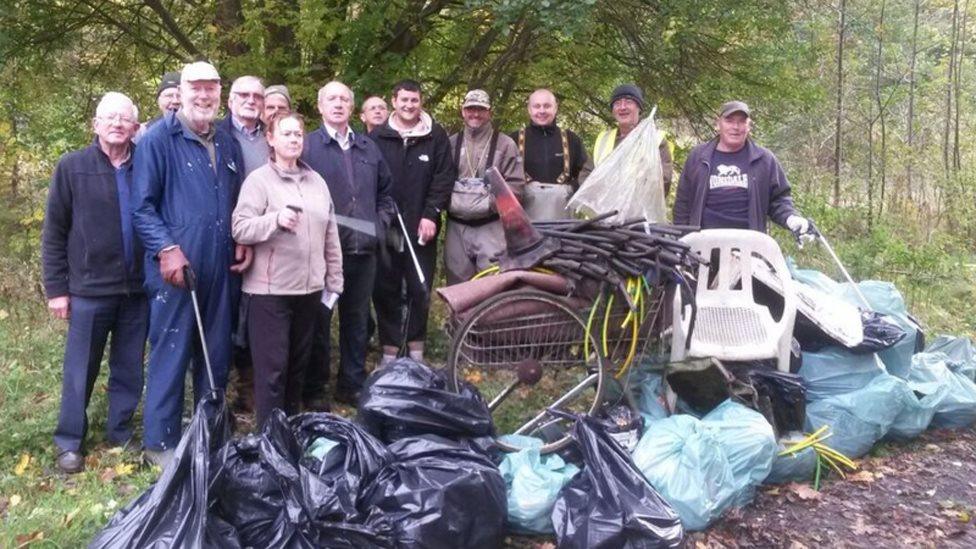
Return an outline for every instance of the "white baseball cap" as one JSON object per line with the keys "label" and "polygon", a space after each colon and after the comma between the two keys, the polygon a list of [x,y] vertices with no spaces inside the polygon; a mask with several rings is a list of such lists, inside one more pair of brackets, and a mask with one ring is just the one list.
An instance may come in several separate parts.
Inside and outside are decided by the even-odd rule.
{"label": "white baseball cap", "polygon": [[181,73],[181,82],[187,82],[207,80],[210,81],[220,81],[220,77],[215,67],[210,63],[202,61],[186,64]]}

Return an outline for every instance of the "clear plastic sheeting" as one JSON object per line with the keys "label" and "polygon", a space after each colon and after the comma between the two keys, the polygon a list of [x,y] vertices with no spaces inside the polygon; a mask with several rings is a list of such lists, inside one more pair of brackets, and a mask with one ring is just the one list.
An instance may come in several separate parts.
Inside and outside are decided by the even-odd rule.
{"label": "clear plastic sheeting", "polygon": [[503,439],[523,449],[517,452],[506,454],[498,466],[507,487],[508,515],[508,528],[514,532],[533,534],[550,534],[554,532],[550,515],[560,491],[579,471],[579,467],[565,461],[557,454],[541,455],[539,449],[542,445],[542,440],[518,435],[504,435]]}
{"label": "clear plastic sheeting", "polygon": [[619,212],[611,220],[618,222],[640,218],[652,223],[666,222],[666,207],[663,189],[663,174],[659,148],[662,137],[656,126],[654,119],[655,109],[615,148],[608,158],[596,167],[569,200],[569,208],[592,216],[613,211]]}

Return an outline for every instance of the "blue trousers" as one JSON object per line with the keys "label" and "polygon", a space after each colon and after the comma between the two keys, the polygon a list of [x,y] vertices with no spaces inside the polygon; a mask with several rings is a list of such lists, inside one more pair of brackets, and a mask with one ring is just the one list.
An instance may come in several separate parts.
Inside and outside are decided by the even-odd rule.
{"label": "blue trousers", "polygon": [[133,429],[131,421],[141,396],[143,384],[143,362],[148,320],[146,296],[142,295],[121,296],[93,297],[71,296],[69,325],[64,357],[62,391],[59,418],[54,437],[55,444],[62,451],[79,451],[88,429],[87,407],[99,372],[104,349],[111,333],[109,360],[107,440],[122,444],[132,436]]}
{"label": "blue trousers", "polygon": [[[184,383],[187,367],[192,365],[194,400],[195,404],[212,390],[208,378],[189,291],[164,284],[150,297],[150,328],[149,332],[150,352],[147,370],[146,395],[144,410],[144,446],[151,450],[163,450],[177,447],[181,434],[181,422],[184,405]],[[198,295],[206,340],[217,390],[225,391],[232,344],[232,308],[237,306],[229,274],[198,272]]]}

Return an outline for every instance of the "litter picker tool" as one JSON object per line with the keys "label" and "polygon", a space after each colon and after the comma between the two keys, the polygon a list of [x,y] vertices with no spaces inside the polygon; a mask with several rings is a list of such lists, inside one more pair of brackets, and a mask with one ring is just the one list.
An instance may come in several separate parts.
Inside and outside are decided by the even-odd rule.
{"label": "litter picker tool", "polygon": [[420,282],[422,286],[426,286],[426,278],[420,265],[414,249],[411,240],[401,213],[397,205],[394,202],[394,208],[398,223],[403,234],[406,245],[408,249]]}
{"label": "litter picker tool", "polygon": [[216,393],[217,391],[211,365],[199,303],[197,293],[197,283],[194,272],[190,266],[187,265],[183,267],[184,280],[186,287],[190,294],[202,350],[207,374],[210,385],[211,392]]}
{"label": "litter picker tool", "polygon": [[[842,263],[830,244],[822,233],[810,219],[808,229],[806,234],[812,235],[826,250],[845,278],[849,283],[863,305],[868,311],[873,310],[867,299],[860,290],[858,285],[853,279]],[[794,235],[796,237],[798,245],[802,248],[801,234],[795,232]]]}

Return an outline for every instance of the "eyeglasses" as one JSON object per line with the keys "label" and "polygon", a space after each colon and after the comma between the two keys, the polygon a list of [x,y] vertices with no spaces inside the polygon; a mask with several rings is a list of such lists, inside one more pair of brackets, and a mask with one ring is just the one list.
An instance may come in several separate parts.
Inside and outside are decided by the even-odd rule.
{"label": "eyeglasses", "polygon": [[106,116],[98,116],[97,118],[105,122],[114,123],[118,123],[131,124],[136,123],[136,120],[130,116],[123,115],[118,113],[112,115]]}

